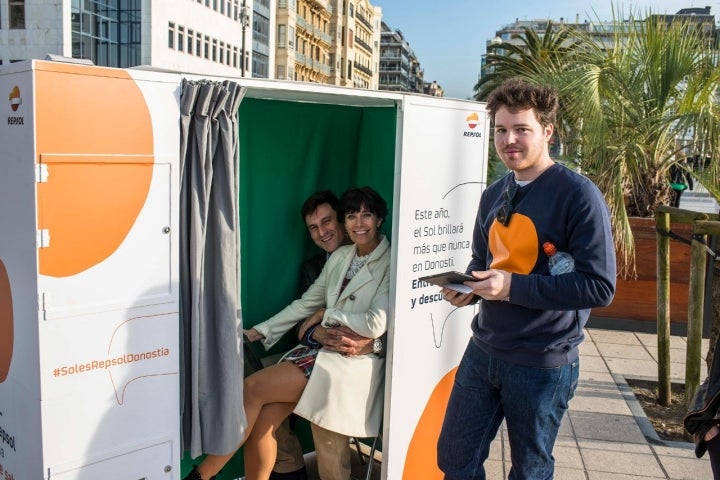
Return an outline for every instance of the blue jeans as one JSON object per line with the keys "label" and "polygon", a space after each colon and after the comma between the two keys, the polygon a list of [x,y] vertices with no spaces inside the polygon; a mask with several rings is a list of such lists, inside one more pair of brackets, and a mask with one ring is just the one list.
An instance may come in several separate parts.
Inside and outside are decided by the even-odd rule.
{"label": "blue jeans", "polygon": [[445,475],[445,480],[485,480],[484,462],[488,456],[490,446],[504,417],[507,425],[511,454],[512,466],[508,479],[513,480],[549,480],[553,478],[554,466],[553,448],[562,418],[578,384],[579,362],[552,368],[537,368],[513,364],[490,357],[471,340],[459,365],[438,443],[438,465]]}

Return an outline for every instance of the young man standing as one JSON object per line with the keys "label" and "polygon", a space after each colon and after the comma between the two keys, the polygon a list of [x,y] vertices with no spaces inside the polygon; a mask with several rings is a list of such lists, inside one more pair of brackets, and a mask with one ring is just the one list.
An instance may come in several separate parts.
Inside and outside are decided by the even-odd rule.
{"label": "young man standing", "polygon": [[[554,472],[553,448],[562,419],[577,385],[579,368],[578,349],[591,308],[610,304],[615,291],[616,263],[608,208],[599,190],[590,180],[555,162],[550,158],[548,146],[553,133],[559,98],[553,89],[512,79],[497,88],[488,98],[487,108],[494,125],[494,148],[510,172],[483,191],[473,236],[472,259],[467,269],[478,281],[465,283],[474,290],[466,295],[444,288],[445,299],[458,308],[479,300],[481,307],[472,324],[473,336],[460,363],[438,443],[438,463],[447,480],[485,480],[484,465],[491,444],[504,418],[507,425],[512,457],[511,480],[552,480]],[[565,253],[568,273],[551,275],[549,254],[555,251]]]}

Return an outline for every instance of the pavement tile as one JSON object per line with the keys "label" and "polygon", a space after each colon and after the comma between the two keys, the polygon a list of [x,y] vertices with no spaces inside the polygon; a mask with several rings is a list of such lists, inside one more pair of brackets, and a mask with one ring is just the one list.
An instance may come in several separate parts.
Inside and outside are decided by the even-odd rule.
{"label": "pavement tile", "polygon": [[502,451],[503,453],[503,448],[501,435],[497,435],[496,439],[491,442],[488,458],[492,460],[502,460],[503,456]]}
{"label": "pavement tile", "polygon": [[577,441],[581,451],[586,450],[593,450],[613,452],[623,452],[642,455],[649,455],[653,454],[653,451],[647,442],[637,443],[620,442],[589,439],[578,438]]}
{"label": "pavement tile", "polygon": [[502,479],[507,478],[504,467],[504,462],[500,460],[487,460],[484,464],[485,471],[487,479]]}
{"label": "pavement tile", "polygon": [[612,452],[606,450],[580,449],[587,471],[604,472],[616,474],[637,475],[642,475],[663,478],[664,474],[657,461],[654,455],[648,455],[629,452],[620,452],[616,451]]}
{"label": "pavement tile", "polygon": [[602,343],[612,343],[630,345],[641,345],[640,341],[633,332],[597,329],[586,329],[595,344]]}
{"label": "pavement tile", "polygon": [[561,421],[561,425],[558,431],[558,437],[570,437],[574,436],[574,430],[570,418],[566,413]]}
{"label": "pavement tile", "polygon": [[709,479],[713,478],[710,462],[707,458],[701,459],[697,459],[692,453],[692,458],[684,458],[676,456],[664,456],[658,455],[660,462],[670,478],[679,480],[681,479],[694,480]]}
{"label": "pavement tile", "polygon": [[[663,456],[684,458],[689,459],[697,459],[694,452],[694,443],[687,443],[687,448],[681,448],[674,446],[657,445],[653,445],[653,449],[658,456]],[[702,459],[708,460],[707,455]]]}
{"label": "pavement tile", "polygon": [[554,479],[557,480],[586,480],[587,478],[585,472],[582,468],[578,469],[564,467],[556,465]]}
{"label": "pavement tile", "polygon": [[572,410],[568,414],[571,420],[574,432],[577,438],[633,443],[646,443],[647,441],[641,431],[636,422],[634,417],[630,415],[624,415],[608,414],[592,412],[581,412]]}
{"label": "pavement tile", "polygon": [[608,372],[608,368],[605,362],[602,357],[597,356],[584,356],[581,352],[580,361],[580,375],[582,376],[584,372]]}
{"label": "pavement tile", "polygon": [[[611,372],[631,377],[645,377],[657,379],[658,373],[658,367],[656,362],[652,360],[632,360],[620,358],[606,358],[606,361]],[[671,377],[672,375],[672,364],[671,366]],[[684,373],[682,377],[684,379]]]}
{"label": "pavement tile", "polygon": [[611,397],[601,392],[596,392],[580,391],[579,388],[571,402],[571,407],[572,411],[581,412],[593,412],[603,414],[608,414],[628,416],[633,414],[624,398],[615,392],[615,397]]}
{"label": "pavement tile", "polygon": [[631,345],[608,343],[596,343],[598,349],[604,358],[617,358],[638,360],[651,361],[655,361],[644,345]]}
{"label": "pavement tile", "polygon": [[601,356],[594,342],[590,339],[586,337],[586,340],[582,342],[579,346],[579,351],[581,358],[588,356]]}
{"label": "pavement tile", "polygon": [[606,372],[590,372],[581,377],[575,395],[570,403],[570,410],[577,411],[604,413],[620,415],[631,415],[632,413],[625,399],[620,392],[611,375]]}
{"label": "pavement tile", "polygon": [[[640,341],[644,345],[657,348],[658,341],[656,334],[644,333],[635,333],[635,335]],[[685,337],[677,336],[670,336],[670,349],[676,349],[674,348],[685,350],[687,343]]]}
{"label": "pavement tile", "polygon": [[554,455],[556,468],[561,467],[583,471],[584,466],[581,454],[577,445],[568,446],[555,444],[553,451],[553,457]]}
{"label": "pavement tile", "polygon": [[653,476],[653,477],[642,475],[628,475],[615,473],[605,472],[598,472],[588,471],[588,480],[667,480],[667,477],[665,475],[661,476]]}

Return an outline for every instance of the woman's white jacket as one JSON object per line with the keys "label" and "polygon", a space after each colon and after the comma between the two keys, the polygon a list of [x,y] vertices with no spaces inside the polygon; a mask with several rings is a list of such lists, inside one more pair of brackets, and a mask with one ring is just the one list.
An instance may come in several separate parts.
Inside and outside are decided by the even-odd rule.
{"label": "woman's white jacket", "polygon": [[[303,295],[277,314],[254,328],[265,337],[263,343],[268,349],[279,340],[285,332],[321,308],[326,307],[322,324],[327,327],[335,325],[347,326],[360,335],[371,338],[378,338],[386,331],[389,305],[389,284],[390,244],[383,236],[380,243],[374,250],[365,264],[340,294],[343,279],[355,254],[355,245],[342,246],[331,255],[317,280]],[[363,437],[373,437],[378,434],[382,420],[385,365],[385,361],[374,354],[347,357],[321,348],[306,387],[295,410],[297,414],[326,429],[350,436]]]}

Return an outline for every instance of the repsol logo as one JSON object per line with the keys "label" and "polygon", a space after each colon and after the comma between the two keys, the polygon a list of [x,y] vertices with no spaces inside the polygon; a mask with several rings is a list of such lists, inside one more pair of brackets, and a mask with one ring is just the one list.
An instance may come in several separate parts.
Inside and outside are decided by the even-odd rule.
{"label": "repsol logo", "polygon": [[481,132],[469,131],[464,131],[463,134],[464,137],[472,137],[481,138],[482,136]]}
{"label": "repsol logo", "polygon": [[24,125],[24,117],[20,116],[9,116],[8,119],[8,125]]}

